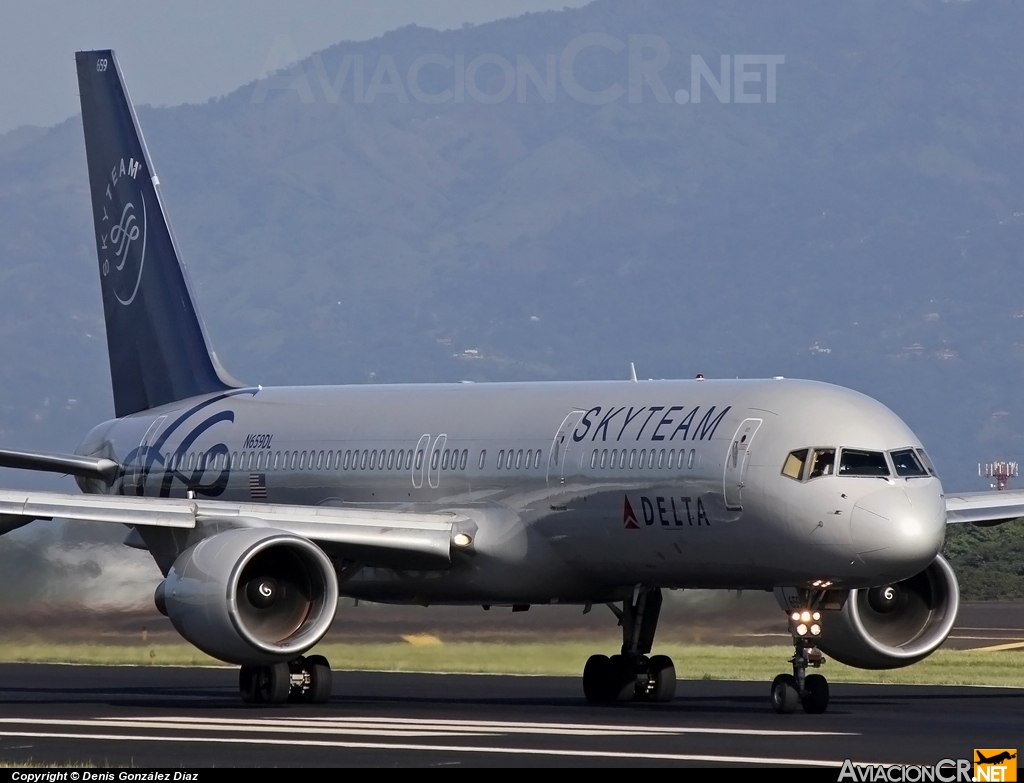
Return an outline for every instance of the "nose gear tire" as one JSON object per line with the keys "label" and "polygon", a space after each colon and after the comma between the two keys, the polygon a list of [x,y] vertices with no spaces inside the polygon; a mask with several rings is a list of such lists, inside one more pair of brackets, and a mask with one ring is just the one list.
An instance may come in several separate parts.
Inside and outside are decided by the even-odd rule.
{"label": "nose gear tire", "polygon": [[795,677],[789,674],[779,674],[773,682],[771,689],[771,701],[773,710],[780,714],[788,714],[793,712],[800,702],[799,688]]}
{"label": "nose gear tire", "polygon": [[829,688],[826,678],[819,674],[810,674],[806,676],[804,693],[801,698],[801,703],[805,712],[809,714],[820,714],[826,712],[829,701]]}

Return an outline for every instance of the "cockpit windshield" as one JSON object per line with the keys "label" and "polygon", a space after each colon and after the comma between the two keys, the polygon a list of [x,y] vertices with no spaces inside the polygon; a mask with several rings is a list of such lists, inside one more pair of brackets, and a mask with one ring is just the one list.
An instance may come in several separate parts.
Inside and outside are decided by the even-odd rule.
{"label": "cockpit windshield", "polygon": [[840,464],[838,475],[845,476],[890,477],[890,470],[884,452],[842,448]]}
{"label": "cockpit windshield", "polygon": [[904,477],[921,477],[930,475],[928,471],[921,462],[918,457],[913,448],[891,451],[890,453],[897,476]]}
{"label": "cockpit windshield", "polygon": [[[781,472],[784,476],[802,482],[833,475],[844,477],[874,477],[891,478],[894,467],[896,476],[906,478],[936,476],[934,468],[921,448],[909,447],[894,450],[887,452],[844,447],[840,449],[832,448],[804,448],[791,451],[787,456]],[[837,450],[839,455],[837,469]]]}

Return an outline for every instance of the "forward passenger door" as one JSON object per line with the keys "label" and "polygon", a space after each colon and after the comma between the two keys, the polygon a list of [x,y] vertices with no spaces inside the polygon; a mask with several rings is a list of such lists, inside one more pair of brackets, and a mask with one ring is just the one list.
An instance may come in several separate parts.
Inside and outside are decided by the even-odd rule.
{"label": "forward passenger door", "polygon": [[578,456],[582,448],[572,440],[571,435],[585,412],[581,410],[574,410],[565,417],[554,437],[549,452],[547,474],[547,482],[550,486],[553,482],[564,483],[566,472],[566,467],[570,459]]}
{"label": "forward passenger door", "polygon": [[742,493],[749,463],[751,451],[751,445],[756,434],[763,421],[759,418],[748,418],[743,421],[738,428],[732,440],[727,454],[724,472],[724,495],[726,507],[733,510],[742,510]]}

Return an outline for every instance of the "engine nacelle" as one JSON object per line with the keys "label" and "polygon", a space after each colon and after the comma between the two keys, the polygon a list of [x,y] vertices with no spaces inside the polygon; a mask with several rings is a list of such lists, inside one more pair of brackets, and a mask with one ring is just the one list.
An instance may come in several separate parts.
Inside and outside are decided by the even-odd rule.
{"label": "engine nacelle", "polygon": [[956,619],[959,603],[959,589],[952,567],[939,555],[924,571],[899,583],[879,588],[851,590],[841,611],[827,613],[823,620],[823,634],[819,647],[837,661],[863,669],[893,669],[916,663],[934,652],[947,638]]}
{"label": "engine nacelle", "polygon": [[164,610],[178,632],[197,648],[221,660],[242,665],[264,665],[296,658],[317,643],[329,629],[337,608],[338,584],[333,565],[321,549],[307,539],[274,529],[238,529],[218,533],[189,548],[178,557],[156,594],[157,606]]}

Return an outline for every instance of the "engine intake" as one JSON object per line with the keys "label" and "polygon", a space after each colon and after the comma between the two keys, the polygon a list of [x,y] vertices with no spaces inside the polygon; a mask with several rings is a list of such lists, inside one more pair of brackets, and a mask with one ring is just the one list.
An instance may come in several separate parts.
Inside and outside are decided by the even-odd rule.
{"label": "engine intake", "polygon": [[219,659],[243,665],[262,665],[293,659],[315,645],[329,629],[337,608],[338,584],[333,566],[323,551],[307,539],[282,531],[267,529],[238,529],[215,534],[181,553],[158,590],[155,600],[184,638],[203,651]]}
{"label": "engine intake", "polygon": [[824,623],[824,632],[819,646],[826,653],[840,662],[863,669],[893,669],[916,663],[934,652],[947,638],[956,619],[959,603],[959,590],[953,569],[939,554],[924,571],[899,583],[870,589],[851,590],[847,600],[840,612],[829,612]]}

